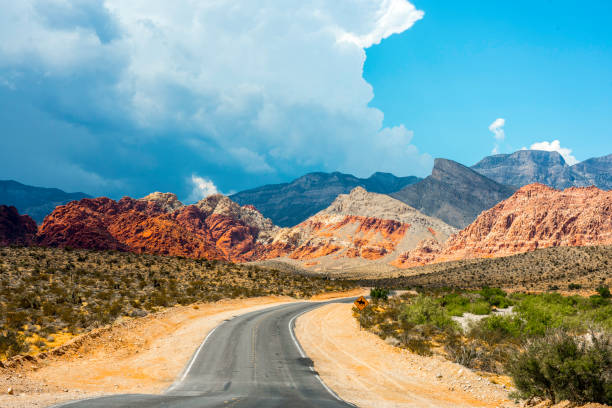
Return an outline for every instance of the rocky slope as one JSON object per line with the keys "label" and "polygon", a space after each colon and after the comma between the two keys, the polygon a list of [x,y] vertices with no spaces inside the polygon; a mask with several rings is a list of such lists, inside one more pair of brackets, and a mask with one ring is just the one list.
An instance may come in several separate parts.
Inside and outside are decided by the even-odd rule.
{"label": "rocky slope", "polygon": [[170,196],[160,197],[156,195],[154,201],[138,200],[126,197],[116,202],[107,198],[86,199],[57,207],[55,211],[47,217],[40,229],[37,240],[43,246],[69,246],[78,248],[124,250],[142,253],[177,255],[201,258],[246,261],[260,257],[264,249],[258,238],[261,234],[264,239],[270,239],[271,229],[275,228],[269,220],[265,220],[255,209],[238,206],[225,197],[212,196],[200,201],[196,205],[182,206],[172,210],[174,200]]}
{"label": "rocky slope", "polygon": [[307,218],[330,205],[338,195],[347,193],[357,186],[363,187],[368,191],[385,194],[401,190],[404,186],[420,181],[418,177],[397,177],[388,173],[375,173],[367,179],[363,179],[347,174],[337,172],[331,173],[323,173],[319,172],[305,175],[289,183],[267,185],[253,189],[240,192],[229,197],[240,205],[253,205],[266,217],[270,218],[275,224],[284,227],[291,227],[307,219]]}
{"label": "rocky slope", "polygon": [[26,214],[32,217],[38,223],[42,223],[44,217],[53,211],[55,207],[76,200],[89,197],[88,195],[80,192],[74,193],[67,193],[61,190],[54,188],[48,188],[36,187],[22,184],[12,180],[2,180],[0,183],[0,204],[11,206],[15,206],[21,214]]}
{"label": "rocky slope", "polygon": [[533,183],[541,183],[559,189],[563,189],[575,186],[587,186],[594,185],[602,189],[608,190],[612,188],[612,155],[589,159],[570,167],[558,152],[554,152],[530,150],[521,150],[510,154],[502,154],[486,157],[471,168],[481,174],[500,183],[511,185],[518,187]]}
{"label": "rocky slope", "polygon": [[172,212],[184,206],[184,204],[178,200],[177,194],[167,192],[167,193],[158,192],[154,192],[140,199],[142,201],[148,201],[155,202],[161,206],[166,212]]}
{"label": "rocky slope", "polygon": [[331,205],[293,228],[287,228],[279,231],[268,249],[267,258],[276,257],[285,257],[298,262],[303,266],[325,269],[356,266],[367,261],[375,261],[386,264],[396,258],[397,254],[416,247],[420,241],[427,239],[442,243],[457,230],[439,220],[425,215],[405,204],[386,195],[367,192],[364,188],[357,187],[348,194],[340,194]]}
{"label": "rocky slope", "polygon": [[20,215],[17,209],[13,206],[0,205],[0,246],[17,245],[30,245],[33,241],[37,231],[37,227],[35,222],[29,215]]}
{"label": "rocky slope", "polygon": [[594,187],[573,187],[562,191],[540,184],[532,184],[523,187],[510,197],[483,213],[469,226],[455,235],[442,246],[429,245],[403,254],[394,264],[407,267],[432,262],[476,258],[497,257],[530,251],[541,248],[564,246],[612,245],[612,191],[604,191]]}
{"label": "rocky slope", "polygon": [[431,175],[419,182],[405,187],[391,196],[430,216],[438,218],[450,225],[459,228],[463,228],[469,224],[483,211],[490,208],[513,193],[515,188],[500,184],[454,161],[443,159],[435,159],[434,165]]}

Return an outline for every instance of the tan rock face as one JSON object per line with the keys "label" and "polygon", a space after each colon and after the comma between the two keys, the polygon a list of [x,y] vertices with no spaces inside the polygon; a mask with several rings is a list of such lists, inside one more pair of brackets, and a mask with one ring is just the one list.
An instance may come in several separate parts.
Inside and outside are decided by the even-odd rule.
{"label": "tan rock face", "polygon": [[[283,229],[277,233],[265,256],[267,258],[285,256],[297,261],[310,261],[317,258],[326,258],[327,263],[336,263],[343,259],[361,259],[365,261],[373,261],[388,262],[394,259],[394,254],[399,250],[413,249],[422,239],[444,242],[456,230],[439,220],[427,216],[407,205],[386,195],[370,193],[358,186],[348,194],[342,194],[326,209],[316,214],[295,227]],[[304,262],[304,266],[318,265],[320,263]]]}
{"label": "tan rock face", "polygon": [[510,197],[483,213],[470,225],[455,235],[442,247],[423,246],[402,255],[395,264],[406,267],[423,263],[483,257],[500,257],[547,247],[564,246],[605,245],[612,244],[612,191],[604,191],[594,187],[579,188],[574,187],[561,191],[539,184],[532,184],[523,187]]}
{"label": "tan rock face", "polygon": [[178,200],[177,196],[173,193],[154,192],[140,199],[142,201],[150,201],[155,202],[161,206],[166,212],[172,212],[184,206],[184,204]]}
{"label": "tan rock face", "polygon": [[279,228],[273,224],[271,220],[263,216],[256,208],[251,205],[241,206],[230,199],[226,196],[219,194],[215,194],[201,200],[195,204],[202,212],[208,216],[213,214],[227,217],[241,222],[246,225],[255,228],[258,242],[266,244],[272,241],[274,235],[278,232]]}

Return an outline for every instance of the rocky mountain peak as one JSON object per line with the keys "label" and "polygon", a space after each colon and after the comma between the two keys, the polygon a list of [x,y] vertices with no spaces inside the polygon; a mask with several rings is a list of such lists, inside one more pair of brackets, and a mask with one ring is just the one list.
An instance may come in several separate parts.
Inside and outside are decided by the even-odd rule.
{"label": "rocky mountain peak", "polygon": [[428,216],[420,212],[414,208],[398,200],[387,195],[369,192],[362,187],[356,187],[348,193],[350,194],[340,194],[328,208],[317,213],[314,217],[328,215],[357,216],[362,217],[396,221],[407,224],[420,224],[429,226],[436,230],[442,231],[448,234],[454,233],[456,230],[443,222],[437,219]]}
{"label": "rocky mountain peak", "polygon": [[254,206],[250,205],[240,206],[228,197],[221,194],[214,194],[203,199],[195,204],[206,216],[215,215],[224,216],[241,222],[248,226],[256,228],[258,232],[258,240],[267,242],[271,239],[271,235],[279,228],[269,219],[264,217]]}
{"label": "rocky mountain peak", "polygon": [[172,212],[184,206],[184,204],[178,200],[176,194],[168,192],[166,193],[158,192],[154,192],[140,199],[140,201],[146,201],[155,202],[161,206],[166,212]]}
{"label": "rocky mountain peak", "polygon": [[227,197],[221,194],[213,194],[197,202],[195,205],[207,215],[216,214],[229,216],[235,218],[239,218],[240,210],[240,206]]}

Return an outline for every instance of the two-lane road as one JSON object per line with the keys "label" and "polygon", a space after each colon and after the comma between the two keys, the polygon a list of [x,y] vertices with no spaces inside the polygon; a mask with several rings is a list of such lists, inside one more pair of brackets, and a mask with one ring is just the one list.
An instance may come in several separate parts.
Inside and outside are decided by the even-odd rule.
{"label": "two-lane road", "polygon": [[[312,363],[304,354],[293,333],[293,325],[297,316],[331,301],[323,303],[296,303],[273,307],[239,316],[224,322],[212,331],[196,352],[175,384],[162,395],[126,394],[65,403],[58,406],[63,408],[152,407],[184,408],[207,407],[233,407],[237,408],[256,407],[305,407],[344,408],[352,406],[339,398],[322,382],[312,367]],[[334,302],[351,302],[355,299],[344,299]]]}

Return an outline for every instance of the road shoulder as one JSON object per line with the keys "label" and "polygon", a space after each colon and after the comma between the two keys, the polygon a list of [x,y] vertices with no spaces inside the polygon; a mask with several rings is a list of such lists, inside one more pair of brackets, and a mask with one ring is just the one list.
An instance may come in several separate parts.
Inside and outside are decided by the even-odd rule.
{"label": "road shoulder", "polygon": [[507,396],[507,392],[501,385],[493,384],[465,367],[445,360],[440,357],[423,357],[387,344],[374,334],[361,330],[353,317],[350,304],[329,304],[300,316],[296,322],[295,334],[306,353],[314,362],[315,369],[326,384],[342,398],[363,408],[418,407],[509,407],[516,406]]}

